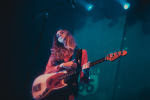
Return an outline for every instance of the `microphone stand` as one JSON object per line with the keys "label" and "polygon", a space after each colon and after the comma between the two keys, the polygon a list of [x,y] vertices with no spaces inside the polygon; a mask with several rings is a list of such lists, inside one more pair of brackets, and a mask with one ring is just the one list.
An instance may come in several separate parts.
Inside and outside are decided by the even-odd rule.
{"label": "microphone stand", "polygon": [[42,12],[32,16],[32,19],[37,19],[43,16],[49,14],[47,13],[51,11],[51,10],[56,8],[69,2],[71,2],[69,0],[65,2],[63,2],[51,8],[49,8],[46,10]]}
{"label": "microphone stand", "polygon": [[43,33],[46,21],[46,20],[48,16],[48,12],[49,12],[54,9],[58,7],[59,6],[63,5],[69,2],[73,3],[72,4],[72,7],[75,8],[76,8],[76,1],[74,0],[68,0],[65,2],[63,2],[51,8],[49,8],[46,10],[38,14],[32,16],[32,19],[37,19],[41,17],[42,18],[44,18],[42,27],[40,33],[38,41],[34,54],[32,61],[30,65],[29,69],[25,82],[22,93],[20,99],[21,100],[23,100],[23,95],[25,91],[25,90],[27,87],[27,83],[29,83],[29,79],[30,77],[31,71],[35,63],[35,61],[38,50],[40,43]]}

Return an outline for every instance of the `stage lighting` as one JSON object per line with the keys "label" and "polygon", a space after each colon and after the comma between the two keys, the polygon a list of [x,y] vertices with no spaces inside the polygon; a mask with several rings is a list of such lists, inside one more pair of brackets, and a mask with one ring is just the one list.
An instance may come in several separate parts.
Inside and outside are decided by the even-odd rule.
{"label": "stage lighting", "polygon": [[127,2],[124,6],[124,9],[128,9],[130,6],[129,2],[128,4]]}
{"label": "stage lighting", "polygon": [[90,11],[93,7],[93,5],[90,5],[87,7],[88,11]]}

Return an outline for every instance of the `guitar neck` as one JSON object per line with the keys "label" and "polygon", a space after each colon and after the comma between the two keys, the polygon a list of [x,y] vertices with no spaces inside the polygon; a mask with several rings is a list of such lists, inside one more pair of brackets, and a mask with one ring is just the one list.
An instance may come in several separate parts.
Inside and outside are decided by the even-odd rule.
{"label": "guitar neck", "polygon": [[[76,70],[78,71],[74,70],[72,71],[67,73],[60,76],[59,79],[61,80],[72,75],[76,73],[79,73],[80,71],[81,70]],[[91,63],[90,62],[90,67],[91,67],[106,60],[105,56],[104,58],[98,60]]]}
{"label": "guitar neck", "polygon": [[98,60],[91,63],[90,62],[90,67],[91,67],[102,62],[106,60],[105,56],[104,58]]}

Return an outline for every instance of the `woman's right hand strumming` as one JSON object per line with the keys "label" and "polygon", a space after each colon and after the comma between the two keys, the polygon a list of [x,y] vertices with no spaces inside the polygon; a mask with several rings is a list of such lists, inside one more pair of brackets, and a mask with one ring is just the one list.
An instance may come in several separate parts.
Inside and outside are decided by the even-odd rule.
{"label": "woman's right hand strumming", "polygon": [[77,64],[73,62],[75,61],[75,59],[66,63],[63,63],[59,66],[61,67],[69,69],[72,69],[72,66],[75,70],[77,68]]}

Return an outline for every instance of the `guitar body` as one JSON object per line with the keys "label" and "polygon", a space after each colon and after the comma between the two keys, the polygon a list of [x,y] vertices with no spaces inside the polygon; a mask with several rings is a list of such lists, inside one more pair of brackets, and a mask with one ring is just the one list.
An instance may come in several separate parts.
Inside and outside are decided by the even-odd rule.
{"label": "guitar body", "polygon": [[[78,72],[80,72],[80,69],[77,73],[77,71],[71,71],[69,72],[65,70],[63,71],[62,71],[54,73],[48,74],[44,74],[36,78],[33,83],[32,88],[32,96],[36,99],[41,99],[45,97],[47,96],[45,95],[50,95],[52,99],[53,95],[55,97],[57,96],[58,98],[58,95],[54,95],[59,93],[59,97],[61,97],[60,95],[64,96],[66,95],[70,95],[70,92],[66,88],[66,91],[63,90],[63,89],[65,89],[63,88],[68,86],[68,89],[73,89],[73,90],[75,94],[77,93],[78,85],[77,85],[73,83],[78,83]],[[105,57],[94,62],[90,63],[90,67],[91,67],[97,64],[107,60],[113,61],[120,57],[120,56],[124,56],[128,53],[126,52],[128,51],[124,50],[122,51],[121,51],[113,53],[107,55],[107,57]],[[67,77],[69,76],[73,77],[71,81],[71,79],[67,82],[66,75]],[[66,82],[68,83],[66,85],[65,81]],[[62,89],[63,91],[61,91]]]}
{"label": "guitar body", "polygon": [[67,86],[67,85],[64,81],[64,79],[60,80],[59,81],[59,76],[60,76],[66,73],[66,71],[60,71],[62,72],[58,72],[49,74],[45,74],[41,75],[34,80],[32,87],[32,96],[36,99],[41,99],[45,97],[48,93],[54,91],[52,90],[56,90]]}

